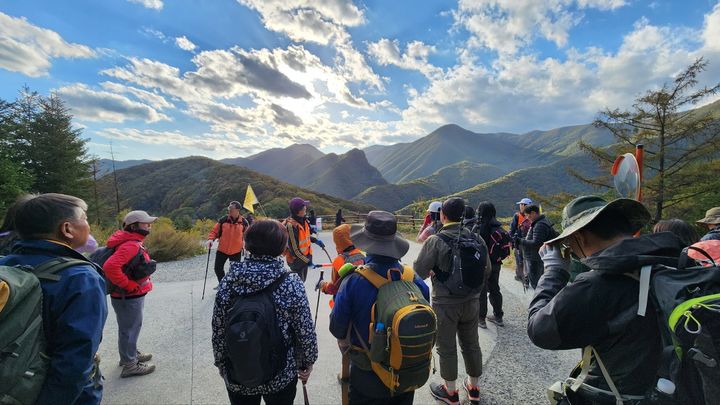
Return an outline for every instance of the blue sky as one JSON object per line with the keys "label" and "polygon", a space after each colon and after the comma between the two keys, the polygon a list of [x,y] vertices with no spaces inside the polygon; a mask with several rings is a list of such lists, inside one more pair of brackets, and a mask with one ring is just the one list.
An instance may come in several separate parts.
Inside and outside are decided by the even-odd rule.
{"label": "blue sky", "polygon": [[245,156],[272,147],[308,142],[326,152],[342,152],[354,147],[412,141],[449,122],[477,132],[524,132],[590,122],[604,107],[628,107],[641,92],[662,85],[699,56],[710,62],[700,84],[715,84],[720,78],[720,4],[716,1],[554,0],[381,1],[235,0],[152,0],[64,1],[14,0],[0,3],[0,98],[13,101],[23,84],[43,94],[55,92],[64,99],[89,142],[90,153],[107,158],[111,141],[118,159],[158,159],[194,155],[218,158]]}

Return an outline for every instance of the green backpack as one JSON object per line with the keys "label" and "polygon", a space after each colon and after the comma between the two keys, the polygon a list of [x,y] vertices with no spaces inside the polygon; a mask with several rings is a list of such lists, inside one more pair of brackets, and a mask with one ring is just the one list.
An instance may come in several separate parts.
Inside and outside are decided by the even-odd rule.
{"label": "green backpack", "polygon": [[55,281],[60,279],[59,272],[69,267],[88,263],[81,260],[58,257],[50,260],[34,268],[30,266],[0,266],[0,382],[0,404],[34,404],[43,385],[49,365],[49,358],[46,353],[46,339],[43,331],[42,308],[43,294],[40,283],[40,279]]}
{"label": "green backpack", "polygon": [[[364,346],[362,351],[369,360],[371,368],[393,395],[416,390],[427,382],[432,364],[432,348],[435,343],[437,332],[437,321],[435,313],[413,280],[414,276],[413,270],[406,266],[402,271],[400,280],[390,280],[391,273],[396,272],[400,273],[401,269],[389,269],[387,278],[382,277],[373,270],[370,265],[359,266],[355,271],[375,286],[378,290],[376,301],[371,310],[371,319],[369,335],[370,349]],[[360,342],[365,342],[354,327]]]}

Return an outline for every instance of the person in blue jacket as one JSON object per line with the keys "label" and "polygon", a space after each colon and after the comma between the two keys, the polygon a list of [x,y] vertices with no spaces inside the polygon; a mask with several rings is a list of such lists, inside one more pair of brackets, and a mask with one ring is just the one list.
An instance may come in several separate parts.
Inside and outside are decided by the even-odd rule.
{"label": "person in blue jacket", "polygon": [[36,404],[100,404],[102,397],[102,388],[99,361],[96,357],[107,315],[106,288],[104,279],[84,256],[74,250],[86,244],[90,231],[86,213],[87,205],[83,200],[69,195],[49,193],[35,196],[24,201],[17,209],[14,220],[20,239],[14,244],[10,255],[0,259],[0,265],[24,265],[37,266],[56,257],[64,257],[87,261],[87,265],[75,265],[59,272],[60,279],[56,281],[41,279],[41,286],[43,293],[42,311],[43,327],[47,342],[47,349],[50,362],[48,373]]}
{"label": "person in blue jacket", "polygon": [[[335,298],[333,309],[330,316],[330,332],[337,338],[341,351],[349,350],[347,335],[351,322],[365,341],[360,343],[356,334],[351,334],[351,344],[359,348],[364,344],[367,348],[371,345],[368,339],[371,309],[376,300],[378,290],[365,278],[358,274],[352,274],[343,281]],[[357,247],[366,252],[365,263],[371,265],[373,270],[383,277],[387,278],[389,269],[405,269],[399,261],[408,251],[410,245],[397,231],[397,220],[393,214],[383,211],[371,211],[368,215],[364,226],[352,225],[351,238]],[[414,391],[391,397],[391,393],[373,371],[364,370],[351,362],[349,402],[353,404],[369,404],[404,405],[413,403]],[[430,301],[428,285],[415,274],[414,281],[419,288],[426,300]],[[396,272],[392,277],[399,276]]]}

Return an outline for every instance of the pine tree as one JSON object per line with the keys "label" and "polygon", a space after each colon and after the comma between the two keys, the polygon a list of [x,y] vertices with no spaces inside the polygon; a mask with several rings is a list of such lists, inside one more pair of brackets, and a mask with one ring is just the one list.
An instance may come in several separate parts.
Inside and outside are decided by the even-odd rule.
{"label": "pine tree", "polygon": [[[652,207],[654,221],[662,220],[664,211],[669,208],[691,204],[690,200],[712,191],[705,187],[697,187],[717,175],[704,170],[717,158],[720,145],[720,117],[715,109],[689,109],[705,98],[718,92],[720,84],[693,91],[698,83],[697,77],[707,67],[707,63],[700,57],[669,84],[664,84],[660,89],[647,91],[644,95],[638,98],[630,111],[622,111],[618,109],[602,111],[594,124],[598,127],[609,129],[618,142],[610,148],[598,148],[581,141],[580,148],[599,161],[609,174],[609,168],[617,155],[634,150],[639,143],[645,147],[644,172],[644,202]],[[582,180],[597,186],[608,186],[610,182],[608,177],[594,180],[575,173]]]}

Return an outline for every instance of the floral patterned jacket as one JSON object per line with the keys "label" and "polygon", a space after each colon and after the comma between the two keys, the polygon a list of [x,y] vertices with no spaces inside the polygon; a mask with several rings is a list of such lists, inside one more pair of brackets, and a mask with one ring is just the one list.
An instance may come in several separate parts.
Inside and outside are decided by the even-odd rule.
{"label": "floral patterned jacket", "polygon": [[212,321],[212,341],[215,364],[226,383],[228,390],[245,395],[268,394],[280,391],[295,380],[300,367],[314,364],[318,356],[317,340],[308,299],[303,282],[297,274],[291,274],[284,279],[273,294],[277,317],[288,352],[286,366],[284,370],[266,384],[252,388],[229,383],[227,379],[229,363],[227,356],[224,335],[227,315],[235,301],[239,296],[260,290],[268,286],[286,272],[282,257],[258,256],[249,255],[243,262],[231,262],[231,268],[220,284],[216,297]]}

